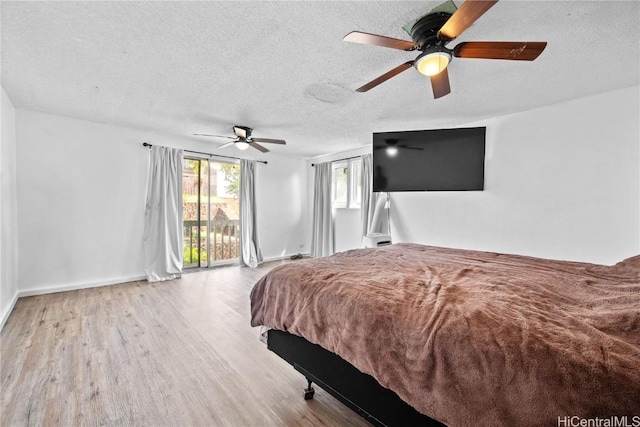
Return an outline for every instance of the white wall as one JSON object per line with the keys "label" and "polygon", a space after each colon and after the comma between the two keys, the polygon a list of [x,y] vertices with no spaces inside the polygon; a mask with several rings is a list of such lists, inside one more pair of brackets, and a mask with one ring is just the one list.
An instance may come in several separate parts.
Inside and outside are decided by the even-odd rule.
{"label": "white wall", "polygon": [[306,161],[299,159],[293,159],[280,156],[272,156],[266,158],[268,165],[259,164],[257,168],[256,185],[256,201],[258,212],[258,218],[259,238],[264,260],[279,258],[309,251],[310,240],[306,234],[307,203],[305,190],[307,186]]}
{"label": "white wall", "polygon": [[17,206],[16,183],[16,142],[15,119],[15,107],[3,88],[0,88],[0,126],[1,130],[0,137],[0,257],[0,330],[8,317],[17,297],[17,268],[18,264],[17,243]]}
{"label": "white wall", "polygon": [[[133,280],[143,278],[142,235],[149,150],[141,146],[142,142],[211,152],[212,146],[184,138],[153,134],[148,132],[18,109],[16,113],[19,233],[19,290],[22,294],[37,293]],[[256,189],[258,194],[258,230],[265,259],[299,252],[299,236],[305,208],[300,189],[306,186],[303,161],[267,155],[268,165],[259,164]]]}
{"label": "white wall", "polygon": [[347,208],[339,208],[334,210],[334,251],[339,252],[362,247],[362,230],[361,209]]}
{"label": "white wall", "polygon": [[395,242],[416,242],[425,244],[523,254],[551,258],[610,264],[640,252],[640,122],[639,90],[638,86],[472,124],[487,126],[487,151],[485,167],[485,192],[448,192],[392,193],[392,234]]}

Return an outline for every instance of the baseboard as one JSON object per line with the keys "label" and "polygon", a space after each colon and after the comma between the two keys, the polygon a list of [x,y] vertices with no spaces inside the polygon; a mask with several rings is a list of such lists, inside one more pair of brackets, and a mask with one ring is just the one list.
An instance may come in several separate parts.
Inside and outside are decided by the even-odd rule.
{"label": "baseboard", "polygon": [[83,289],[99,287],[132,282],[137,281],[146,280],[146,276],[131,276],[103,281],[88,283],[83,283],[50,287],[22,290],[18,292],[18,298],[39,295],[61,292]]}
{"label": "baseboard", "polygon": [[0,330],[1,332],[8,318],[12,312],[19,297],[18,292],[16,292],[13,297],[12,300],[7,309],[3,314],[2,312],[2,316],[0,319]]}
{"label": "baseboard", "polygon": [[[296,254],[290,254],[288,255],[287,255],[275,257],[264,258],[263,261],[264,262],[278,261],[283,260],[287,260],[292,258],[290,257]],[[304,253],[301,255],[306,258],[310,257],[310,254],[308,253]]]}

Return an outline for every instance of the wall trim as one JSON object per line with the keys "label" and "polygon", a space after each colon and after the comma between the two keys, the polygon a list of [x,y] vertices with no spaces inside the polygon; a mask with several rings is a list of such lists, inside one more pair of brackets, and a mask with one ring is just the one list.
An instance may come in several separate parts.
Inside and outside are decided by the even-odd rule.
{"label": "wall trim", "polygon": [[1,332],[7,320],[12,312],[19,297],[18,292],[16,292],[13,297],[12,300],[7,309],[3,314],[2,312],[2,316],[0,319],[0,332]]}
{"label": "wall trim", "polygon": [[[290,255],[286,255],[273,257],[264,258],[262,263],[267,262],[277,261],[284,260],[288,260],[292,256],[297,254],[288,254]],[[310,253],[302,253],[302,255],[306,258],[310,257]]]}
{"label": "wall trim", "polygon": [[120,284],[144,280],[146,281],[146,276],[129,276],[131,277],[126,277],[96,282],[65,285],[42,288],[21,290],[17,293],[18,298],[39,295],[61,292],[84,289]]}

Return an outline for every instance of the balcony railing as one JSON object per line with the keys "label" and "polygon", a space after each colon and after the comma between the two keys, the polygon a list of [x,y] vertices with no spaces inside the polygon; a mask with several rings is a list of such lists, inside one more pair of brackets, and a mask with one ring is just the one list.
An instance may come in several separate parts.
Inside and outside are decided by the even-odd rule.
{"label": "balcony railing", "polygon": [[[184,267],[201,267],[225,261],[234,260],[238,258],[240,249],[239,237],[239,220],[212,220],[208,231],[206,226],[207,220],[183,220],[184,232]],[[207,240],[207,230],[209,235],[209,239]]]}

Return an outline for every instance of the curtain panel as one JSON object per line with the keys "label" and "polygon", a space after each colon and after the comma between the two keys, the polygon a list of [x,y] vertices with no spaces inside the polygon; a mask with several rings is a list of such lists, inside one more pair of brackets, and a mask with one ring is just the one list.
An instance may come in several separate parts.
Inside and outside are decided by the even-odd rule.
{"label": "curtain panel", "polygon": [[314,191],[312,232],[311,255],[314,257],[323,257],[333,254],[334,250],[333,224],[331,198],[331,162],[324,162],[315,165]]}
{"label": "curtain panel", "polygon": [[390,225],[388,219],[388,212],[389,206],[388,193],[373,192],[373,162],[371,154],[367,154],[362,157],[362,182],[361,205],[362,238],[368,234],[379,233],[390,234]]}
{"label": "curtain panel", "polygon": [[372,155],[370,154],[362,155],[362,180],[361,203],[362,238],[368,234],[369,234],[369,227],[371,223],[373,211],[370,205],[373,194],[372,193],[373,174]]}
{"label": "curtain panel", "polygon": [[256,162],[251,160],[242,159],[240,162],[240,223],[240,242],[241,246],[240,257],[240,265],[247,266],[253,268],[257,267],[263,260],[257,232],[257,213],[255,199],[255,176]]}
{"label": "curtain panel", "polygon": [[182,236],[183,222],[182,193],[182,172],[183,150],[153,145],[150,151],[150,162],[147,186],[143,246],[145,275],[150,282],[174,279],[181,276],[183,264]]}

